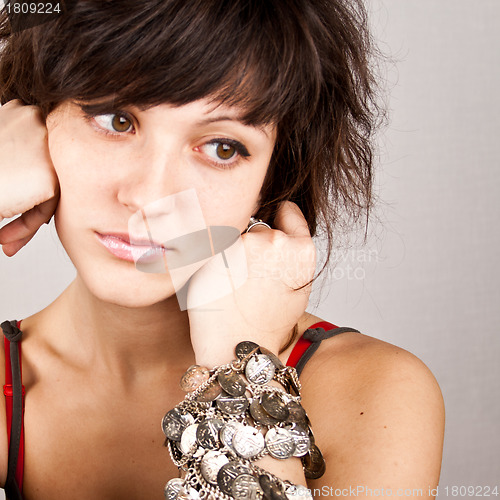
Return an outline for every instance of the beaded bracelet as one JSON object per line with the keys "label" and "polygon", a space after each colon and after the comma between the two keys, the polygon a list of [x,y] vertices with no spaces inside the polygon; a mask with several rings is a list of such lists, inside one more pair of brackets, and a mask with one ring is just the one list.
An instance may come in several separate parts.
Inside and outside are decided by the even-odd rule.
{"label": "beaded bracelet", "polygon": [[[165,497],[169,500],[212,499],[262,499],[312,498],[307,489],[282,480],[251,463],[268,454],[277,459],[285,459],[293,456],[301,458],[306,479],[320,478],[326,468],[321,452],[315,444],[309,420],[300,403],[300,385],[295,368],[284,366],[272,352],[248,340],[236,346],[236,361],[211,369],[195,365],[190,367],[181,379],[181,388],[188,393],[183,401],[165,415],[162,421],[162,429],[167,438],[165,443],[176,466],[180,469],[181,477],[170,480],[165,487]],[[270,380],[278,382],[281,386],[269,385]]]}

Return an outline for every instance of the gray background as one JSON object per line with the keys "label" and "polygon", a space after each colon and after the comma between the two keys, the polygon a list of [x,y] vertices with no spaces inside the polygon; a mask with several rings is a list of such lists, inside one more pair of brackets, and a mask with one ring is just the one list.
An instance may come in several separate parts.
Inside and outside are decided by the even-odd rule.
{"label": "gray background", "polygon": [[[499,274],[496,260],[500,243],[498,227],[499,205],[499,144],[500,106],[497,92],[500,87],[500,49],[498,26],[500,3],[496,0],[373,0],[370,4],[371,18],[382,49],[394,59],[385,69],[392,122],[380,137],[380,158],[376,188],[380,200],[366,245],[334,254],[337,265],[321,288],[321,304],[311,311],[338,324],[352,326],[366,334],[394,343],[416,354],[430,367],[440,384],[445,399],[447,418],[444,454],[439,497],[452,496],[445,486],[500,486],[500,341]],[[23,318],[52,301],[72,279],[74,272],[52,226],[43,228],[32,243],[12,260],[0,255],[0,318]]]}

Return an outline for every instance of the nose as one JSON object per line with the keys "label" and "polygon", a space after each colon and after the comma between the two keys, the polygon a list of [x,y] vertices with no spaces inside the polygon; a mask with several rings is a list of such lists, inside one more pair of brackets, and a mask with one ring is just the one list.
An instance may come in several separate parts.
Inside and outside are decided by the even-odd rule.
{"label": "nose", "polygon": [[131,241],[140,241],[147,238],[161,244],[171,242],[168,246],[172,247],[174,239],[184,235],[193,234],[205,229],[206,225],[202,210],[195,189],[189,189],[159,199],[143,207],[130,216],[128,220],[129,235],[131,236]]}
{"label": "nose", "polygon": [[117,187],[117,196],[119,203],[126,207],[130,214],[128,222],[129,235],[141,241],[146,237],[162,244],[182,235],[204,229],[206,225],[198,195],[191,177],[189,157],[178,144],[179,142],[160,136],[155,143],[150,139],[135,150],[134,155],[126,160],[126,167]]}
{"label": "nose", "polygon": [[124,169],[123,175],[120,179],[117,194],[118,202],[125,206],[133,213],[143,209],[147,206],[154,207],[154,202],[164,199],[161,205],[162,212],[170,211],[173,207],[169,201],[172,195],[185,190],[192,186],[185,185],[181,177],[183,157],[181,153],[174,146],[163,143],[155,146],[149,143],[144,145],[138,153],[126,160],[130,167]]}

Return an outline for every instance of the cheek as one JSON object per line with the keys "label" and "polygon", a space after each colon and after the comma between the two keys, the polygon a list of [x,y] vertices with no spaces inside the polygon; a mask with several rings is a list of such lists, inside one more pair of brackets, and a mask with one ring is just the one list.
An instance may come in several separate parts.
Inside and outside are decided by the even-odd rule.
{"label": "cheek", "polygon": [[260,175],[256,176],[245,175],[243,176],[233,176],[229,182],[227,179],[216,184],[212,183],[206,187],[198,190],[198,194],[200,198],[200,202],[207,225],[225,225],[238,228],[241,233],[247,226],[250,218],[258,210],[260,192],[263,180],[263,176]]}
{"label": "cheek", "polygon": [[61,193],[61,204],[66,205],[70,202],[76,205],[89,205],[90,200],[100,200],[105,192],[109,192],[109,185],[106,185],[106,179],[102,174],[103,170],[102,166],[105,162],[105,158],[100,152],[96,150],[95,145],[90,145],[62,127],[58,127],[49,132],[48,141],[51,158],[59,181]]}

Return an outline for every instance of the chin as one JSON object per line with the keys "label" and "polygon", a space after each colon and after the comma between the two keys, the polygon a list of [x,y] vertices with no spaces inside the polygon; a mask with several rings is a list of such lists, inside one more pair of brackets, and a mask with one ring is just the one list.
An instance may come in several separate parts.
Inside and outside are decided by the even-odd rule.
{"label": "chin", "polygon": [[99,272],[94,269],[82,269],[77,267],[80,284],[96,299],[101,302],[132,309],[150,307],[168,300],[173,300],[177,303],[177,295],[176,290],[168,274],[158,274],[154,275],[141,273],[134,269],[129,273],[113,273],[108,270]]}
{"label": "chin", "polygon": [[93,238],[77,246],[77,239],[63,238],[64,234],[58,234],[66,251],[77,271],[77,280],[82,288],[83,293],[89,293],[91,297],[101,302],[132,309],[150,307],[169,300],[179,304],[177,294],[182,298],[185,294],[186,284],[202,263],[178,269],[170,273],[163,268],[163,272],[153,269],[139,269],[135,263],[111,257],[102,251],[101,247],[96,245]]}
{"label": "chin", "polygon": [[150,307],[169,300],[173,300],[177,302],[177,296],[173,287],[160,287],[162,288],[144,286],[138,287],[127,285],[123,285],[115,287],[104,287],[90,284],[89,290],[92,295],[102,302],[130,309],[134,309]]}

